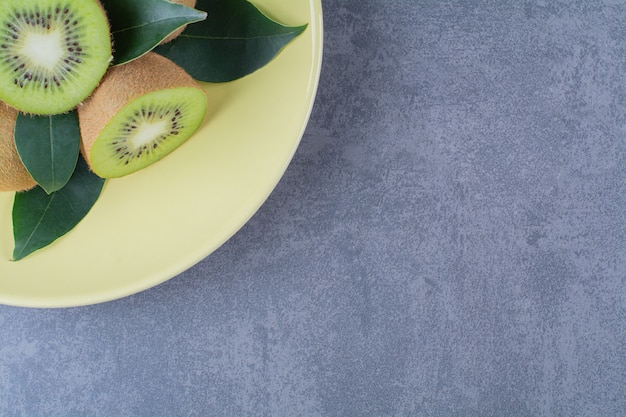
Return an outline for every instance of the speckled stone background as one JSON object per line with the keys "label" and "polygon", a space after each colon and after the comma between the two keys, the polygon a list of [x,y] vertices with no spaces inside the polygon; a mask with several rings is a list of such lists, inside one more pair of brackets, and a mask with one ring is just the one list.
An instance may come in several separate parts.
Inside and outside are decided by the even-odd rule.
{"label": "speckled stone background", "polygon": [[302,144],[281,183],[257,215],[230,241],[198,265],[158,287],[121,300],[83,308],[42,310],[0,307],[0,416],[626,416],[626,2],[621,0],[547,1],[324,0],[326,44],[318,99]]}

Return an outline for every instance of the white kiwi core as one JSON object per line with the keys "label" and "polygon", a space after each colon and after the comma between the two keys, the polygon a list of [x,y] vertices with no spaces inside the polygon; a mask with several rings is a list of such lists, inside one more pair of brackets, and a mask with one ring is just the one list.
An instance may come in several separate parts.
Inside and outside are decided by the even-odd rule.
{"label": "white kiwi core", "polygon": [[164,132],[168,131],[168,121],[158,121],[160,122],[145,123],[139,126],[136,132],[129,138],[129,142],[132,147],[136,150],[138,150],[150,143],[156,138]]}
{"label": "white kiwi core", "polygon": [[51,72],[55,69],[64,55],[64,51],[61,49],[62,41],[62,35],[59,30],[46,33],[28,33],[25,38],[20,52],[35,66],[41,67]]}

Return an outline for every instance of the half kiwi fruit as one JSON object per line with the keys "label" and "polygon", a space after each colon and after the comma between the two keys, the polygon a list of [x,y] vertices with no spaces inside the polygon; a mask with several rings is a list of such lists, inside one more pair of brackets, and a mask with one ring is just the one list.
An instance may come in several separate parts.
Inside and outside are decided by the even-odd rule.
{"label": "half kiwi fruit", "polygon": [[110,30],[105,13],[98,0],[1,0],[0,5],[0,99],[23,112],[34,114],[59,114],[73,109],[93,91],[108,68],[112,55]]}
{"label": "half kiwi fruit", "polygon": [[105,178],[122,177],[146,167],[163,158],[184,143],[201,125],[207,109],[206,95],[197,82],[181,68],[168,59],[152,52],[124,65],[111,67],[96,90],[78,109],[82,143],[81,150],[92,171],[99,176]]}
{"label": "half kiwi fruit", "polygon": [[14,134],[14,128],[18,111],[4,103],[0,102],[0,191],[23,191],[34,187],[36,183],[22,163],[15,145]]}

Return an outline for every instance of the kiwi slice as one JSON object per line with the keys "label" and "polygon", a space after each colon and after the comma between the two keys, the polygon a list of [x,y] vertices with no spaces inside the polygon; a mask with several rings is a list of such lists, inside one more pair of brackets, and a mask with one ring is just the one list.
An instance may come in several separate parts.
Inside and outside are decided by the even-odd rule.
{"label": "kiwi slice", "polygon": [[0,191],[23,191],[34,187],[36,183],[23,165],[18,154],[15,144],[14,137],[14,128],[17,115],[17,110],[5,104],[0,102]]}
{"label": "kiwi slice", "polygon": [[1,0],[0,5],[0,99],[23,112],[34,114],[57,114],[71,110],[87,97],[95,88],[107,69],[112,57],[110,32],[107,18],[98,0]]}
{"label": "kiwi slice", "polygon": [[197,82],[181,68],[168,59],[152,52],[124,65],[112,67],[107,73],[99,86],[78,110],[82,143],[81,150],[92,171],[103,178],[122,177],[146,167],[163,158],[184,143],[201,125],[207,109],[206,95]]}

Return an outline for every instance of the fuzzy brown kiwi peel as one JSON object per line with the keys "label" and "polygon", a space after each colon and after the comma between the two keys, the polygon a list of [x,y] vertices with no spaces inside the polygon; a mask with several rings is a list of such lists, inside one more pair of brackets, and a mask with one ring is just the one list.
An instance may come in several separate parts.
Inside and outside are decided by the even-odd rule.
{"label": "fuzzy brown kiwi peel", "polygon": [[74,108],[93,91],[109,66],[112,56],[110,29],[104,10],[98,0],[1,0],[0,5],[0,99],[24,113],[48,115],[66,112]]}
{"label": "fuzzy brown kiwi peel", "polygon": [[16,148],[14,138],[14,128],[17,115],[17,111],[4,103],[0,102],[0,191],[24,191],[32,188],[37,184],[27,171],[21,161]]}
{"label": "fuzzy brown kiwi peel", "polygon": [[121,66],[111,67],[96,90],[78,109],[81,134],[81,150],[92,171],[103,178],[113,178],[127,175],[150,165],[169,154],[188,139],[200,127],[207,110],[207,97],[199,84],[182,69],[168,59],[152,52]]}

